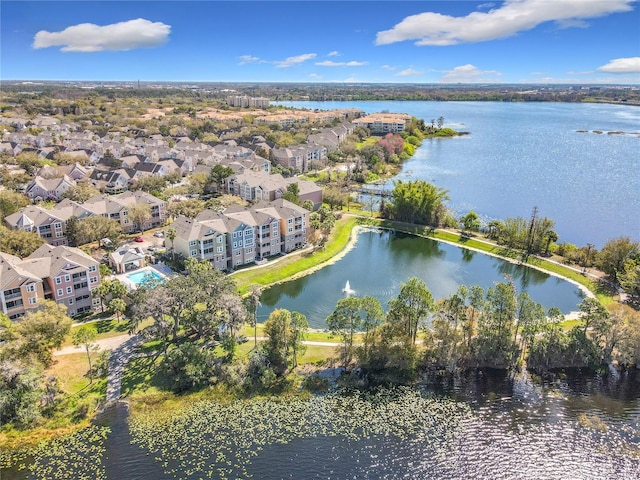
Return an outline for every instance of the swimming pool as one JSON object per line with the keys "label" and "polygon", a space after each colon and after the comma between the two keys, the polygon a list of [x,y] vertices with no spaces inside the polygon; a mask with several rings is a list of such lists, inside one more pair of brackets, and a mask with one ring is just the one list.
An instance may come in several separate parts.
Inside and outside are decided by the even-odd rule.
{"label": "swimming pool", "polygon": [[142,283],[147,281],[156,280],[163,280],[165,277],[154,270],[150,268],[144,268],[140,270],[130,274],[125,275],[127,280],[128,280],[137,287]]}

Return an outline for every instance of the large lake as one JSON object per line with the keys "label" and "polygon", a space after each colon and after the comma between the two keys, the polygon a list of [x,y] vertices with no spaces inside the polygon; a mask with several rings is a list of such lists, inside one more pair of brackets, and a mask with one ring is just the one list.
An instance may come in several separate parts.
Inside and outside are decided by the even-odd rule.
{"label": "large lake", "polygon": [[565,313],[577,310],[577,304],[583,300],[583,293],[574,284],[528,267],[518,265],[487,255],[428,239],[381,230],[376,231],[366,230],[358,234],[355,246],[340,260],[309,275],[266,289],[261,298],[262,305],[258,312],[259,321],[264,322],[275,308],[284,308],[305,314],[312,328],[326,328],[325,319],[334,309],[338,300],[345,296],[344,289],[348,280],[357,297],[368,295],[378,298],[384,306],[399,293],[401,283],[414,276],[423,279],[435,298],[439,299],[455,293],[459,285],[479,285],[486,289],[493,286],[495,282],[513,280],[517,290],[527,292],[534,301],[542,304],[545,308],[558,307]]}
{"label": "large lake", "polygon": [[[590,242],[600,249],[608,239],[625,236],[640,240],[640,107],[597,104],[475,102],[386,102],[279,102],[279,104],[311,109],[358,108],[368,113],[384,111],[407,113],[428,122],[443,115],[446,126],[471,134],[457,138],[428,140],[404,166],[398,178],[426,180],[448,190],[451,198],[448,206],[458,213],[474,210],[485,219],[521,216],[528,219],[534,206],[539,207],[539,214],[554,219],[560,240],[583,246]],[[624,134],[609,134],[609,132],[628,132]]]}

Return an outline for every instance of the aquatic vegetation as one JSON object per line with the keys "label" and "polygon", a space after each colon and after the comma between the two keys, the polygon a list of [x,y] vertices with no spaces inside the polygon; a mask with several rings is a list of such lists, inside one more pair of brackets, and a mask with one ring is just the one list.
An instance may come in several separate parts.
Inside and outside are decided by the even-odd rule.
{"label": "aquatic vegetation", "polygon": [[33,478],[51,479],[90,480],[100,480],[106,478],[102,458],[105,451],[104,443],[110,431],[108,427],[91,426],[68,435],[42,442],[33,449],[23,449],[4,452],[0,461],[0,468],[12,467],[16,471],[24,470],[28,468]]}
{"label": "aquatic vegetation", "polygon": [[162,464],[167,474],[208,478],[247,478],[250,461],[266,446],[291,442],[297,439],[325,436],[356,440],[391,437],[399,439],[444,444],[455,435],[457,422],[472,413],[468,405],[451,400],[428,395],[416,389],[398,388],[394,389],[380,389],[373,392],[335,392],[305,400],[276,401],[268,399],[221,404],[210,401],[199,402],[169,418],[160,414],[150,413],[135,415],[131,420],[130,426],[133,442],[146,449]]}

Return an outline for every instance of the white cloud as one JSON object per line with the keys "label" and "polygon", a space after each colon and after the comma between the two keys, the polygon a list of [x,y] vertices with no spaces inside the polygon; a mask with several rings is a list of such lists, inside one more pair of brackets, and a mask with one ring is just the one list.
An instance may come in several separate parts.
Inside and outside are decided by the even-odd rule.
{"label": "white cloud", "polygon": [[339,80],[332,80],[328,83],[359,83],[359,80],[357,79],[353,76],[349,77],[350,78]]}
{"label": "white cloud", "polygon": [[337,51],[333,51],[327,54],[328,57],[338,56],[341,54]]}
{"label": "white cloud", "polygon": [[423,75],[423,72],[415,70],[411,68],[408,68],[397,73],[395,76],[403,77],[410,76],[416,76]]}
{"label": "white cloud", "polygon": [[448,71],[438,80],[442,83],[467,83],[490,82],[496,82],[496,77],[501,75],[500,72],[491,70],[483,71],[468,63],[467,65],[459,66]]}
{"label": "white cloud", "polygon": [[323,77],[323,76],[316,73],[313,73],[309,74],[309,77],[316,79],[322,79]]}
{"label": "white cloud", "polygon": [[101,26],[89,23],[75,25],[58,32],[50,32],[43,30],[36,33],[33,44],[34,49],[46,48],[54,46],[62,46],[61,51],[68,52],[125,51],[138,48],[147,48],[159,46],[167,41],[172,26],[159,22],[153,22],[139,17],[138,19]]}
{"label": "white cloud", "polygon": [[584,0],[506,0],[500,7],[486,12],[473,12],[464,17],[455,17],[432,12],[427,12],[407,17],[391,29],[377,32],[376,45],[389,44],[409,40],[417,40],[415,44],[421,46],[427,45],[440,46],[480,42],[507,37],[522,31],[530,30],[543,23],[551,21],[566,23],[607,15],[612,13],[630,11],[634,0],[608,0],[604,1]]}
{"label": "white cloud", "polygon": [[350,62],[336,62],[328,60],[324,60],[326,61],[317,62],[316,64],[317,66],[334,67],[346,66],[351,67],[364,66],[368,64],[368,62],[348,61]]}
{"label": "white cloud", "polygon": [[289,57],[284,60],[272,62],[276,65],[276,68],[288,68],[294,65],[299,64],[312,59],[316,58],[317,55],[314,53],[307,53],[309,54],[304,54],[296,56]]}
{"label": "white cloud", "polygon": [[240,61],[239,61],[238,65],[243,65],[251,63],[255,63],[259,62],[263,63],[265,61],[262,61],[259,57],[248,55],[243,55],[239,57],[238,57]]}
{"label": "white cloud", "polygon": [[392,71],[396,70],[396,68],[395,66],[387,65],[385,64],[384,66],[383,64],[381,68],[388,71]]}
{"label": "white cloud", "polygon": [[597,68],[598,71],[601,72],[621,74],[632,73],[640,73],[640,57],[630,57],[628,58],[620,58],[611,60],[608,64]]}

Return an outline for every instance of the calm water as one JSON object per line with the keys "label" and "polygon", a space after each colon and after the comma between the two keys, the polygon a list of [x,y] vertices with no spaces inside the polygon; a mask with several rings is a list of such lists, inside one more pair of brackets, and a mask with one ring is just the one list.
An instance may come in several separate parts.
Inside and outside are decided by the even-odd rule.
{"label": "calm water", "polygon": [[[35,470],[29,474],[5,471],[2,478],[86,478],[87,468],[98,478],[129,480],[224,478],[277,480],[282,479],[425,479],[629,480],[640,479],[640,395],[638,378],[613,375],[589,377],[573,376],[551,383],[534,383],[526,374],[514,379],[501,374],[477,373],[450,384],[356,395],[346,393],[288,403],[261,400],[225,405],[206,403],[193,405],[190,413],[165,421],[128,424],[124,407],[117,406],[107,411],[100,421],[111,426],[111,433],[99,455],[72,454],[68,465],[58,456],[59,474],[52,477]],[[584,417],[599,421],[602,429],[585,428]],[[46,470],[46,456],[38,458],[39,467]]]}
{"label": "calm water", "polygon": [[480,285],[486,289],[493,286],[494,282],[505,281],[505,275],[513,279],[518,291],[524,291],[547,309],[556,306],[566,313],[574,311],[583,298],[582,292],[573,284],[530,268],[516,265],[503,260],[432,240],[382,230],[361,232],[353,249],[337,262],[310,275],[266,289],[261,298],[262,307],[258,310],[259,320],[264,322],[273,308],[284,308],[305,314],[312,328],[326,328],[325,319],[333,310],[338,300],[344,297],[342,290],[348,281],[357,296],[369,295],[378,298],[384,306],[399,293],[401,283],[413,276],[423,279],[436,300],[455,293],[459,285]]}
{"label": "calm water", "polygon": [[[427,121],[443,116],[446,125],[471,135],[456,138],[427,140],[412,159],[406,162],[398,178],[426,180],[448,190],[451,198],[449,206],[459,214],[473,209],[485,219],[521,216],[528,218],[534,206],[538,206],[540,215],[554,219],[560,240],[580,245],[592,243],[601,248],[608,239],[625,236],[640,240],[640,107],[587,104],[473,102],[286,102],[291,106],[318,109],[354,107],[370,113],[384,110],[407,113]],[[608,135],[613,131],[629,132],[634,134]],[[605,133],[596,135],[595,129]],[[577,133],[583,129],[590,133]]]}

